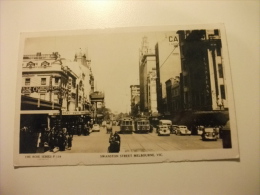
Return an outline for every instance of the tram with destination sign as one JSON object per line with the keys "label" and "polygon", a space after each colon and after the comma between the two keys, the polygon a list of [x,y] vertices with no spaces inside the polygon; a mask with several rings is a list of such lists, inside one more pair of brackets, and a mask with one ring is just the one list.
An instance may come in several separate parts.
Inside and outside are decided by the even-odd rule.
{"label": "tram with destination sign", "polygon": [[134,123],[135,131],[137,133],[149,133],[151,128],[151,126],[149,120],[146,118],[137,118]]}
{"label": "tram with destination sign", "polygon": [[120,121],[120,133],[128,133],[132,134],[133,133],[134,125],[134,120],[130,117],[124,117],[126,118],[122,118]]}

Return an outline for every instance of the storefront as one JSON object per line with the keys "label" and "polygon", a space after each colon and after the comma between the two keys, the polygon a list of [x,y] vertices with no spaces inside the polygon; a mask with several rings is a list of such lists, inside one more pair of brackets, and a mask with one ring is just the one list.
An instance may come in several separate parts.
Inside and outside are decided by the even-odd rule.
{"label": "storefront", "polygon": [[[63,128],[74,129],[75,133],[79,130],[77,129],[83,129],[84,125],[85,125],[91,122],[91,113],[88,111],[62,111],[61,114],[61,125]],[[55,123],[55,119],[59,118],[60,117],[56,114],[51,117]]]}
{"label": "storefront", "polygon": [[20,122],[20,153],[35,153],[38,147],[39,143],[39,139],[42,132],[47,128],[51,128],[52,118],[52,116],[56,115],[59,116],[60,112],[60,105],[56,103],[43,100],[22,95],[21,98]]}

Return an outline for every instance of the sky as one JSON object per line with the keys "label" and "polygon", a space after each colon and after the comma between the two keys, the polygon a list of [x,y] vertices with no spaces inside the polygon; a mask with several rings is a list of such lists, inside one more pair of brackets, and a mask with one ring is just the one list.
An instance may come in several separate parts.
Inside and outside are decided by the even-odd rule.
{"label": "sky", "polygon": [[88,58],[91,59],[91,67],[95,80],[95,91],[103,91],[105,94],[105,101],[106,107],[111,109],[114,112],[130,112],[130,85],[139,85],[139,50],[141,47],[142,37],[147,36],[149,46],[152,50],[157,42],[164,42],[168,40],[168,34],[175,34],[175,32],[152,32],[118,32],[114,31],[108,33],[101,29],[98,33],[60,35],[50,36],[27,37],[25,40],[24,49],[24,54],[27,55],[31,54],[32,55],[40,52],[43,54],[49,54],[53,52],[59,52],[62,58],[73,60],[76,53],[80,51],[88,53]]}

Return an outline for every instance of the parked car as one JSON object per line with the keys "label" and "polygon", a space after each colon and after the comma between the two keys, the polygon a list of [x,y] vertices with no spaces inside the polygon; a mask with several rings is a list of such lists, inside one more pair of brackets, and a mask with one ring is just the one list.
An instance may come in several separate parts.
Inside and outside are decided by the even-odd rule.
{"label": "parked car", "polygon": [[167,120],[163,119],[165,120],[159,120],[159,125],[157,126],[166,125],[167,125],[170,131],[172,131],[172,121],[171,120]]}
{"label": "parked car", "polygon": [[166,135],[170,136],[170,130],[167,125],[160,125],[157,132],[159,137],[161,135]]}
{"label": "parked car", "polygon": [[191,131],[186,127],[188,126],[182,125],[178,125],[178,127],[176,129],[176,135],[191,135]]}
{"label": "parked car", "polygon": [[197,126],[197,135],[202,135],[204,128],[204,126]]}
{"label": "parked car", "polygon": [[217,141],[218,137],[218,134],[215,128],[211,127],[205,127],[203,130],[203,132],[201,136],[203,141],[208,140],[213,140]]}
{"label": "parked car", "polygon": [[171,132],[172,134],[176,134],[176,132],[178,125],[172,125],[172,126],[171,130],[172,128]]}
{"label": "parked car", "polygon": [[93,132],[100,132],[100,128],[99,124],[93,124],[92,131]]}

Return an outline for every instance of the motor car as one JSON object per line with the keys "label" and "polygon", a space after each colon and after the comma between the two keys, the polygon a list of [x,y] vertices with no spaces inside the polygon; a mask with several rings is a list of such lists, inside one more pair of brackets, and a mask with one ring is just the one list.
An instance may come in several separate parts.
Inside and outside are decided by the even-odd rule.
{"label": "motor car", "polygon": [[170,128],[169,130],[168,125],[159,125],[158,132],[157,130],[158,136],[164,135],[166,135],[170,136]]}
{"label": "motor car", "polygon": [[176,132],[178,125],[172,125],[172,126],[171,130],[172,128],[171,132],[172,134],[176,134]]}
{"label": "motor car", "polygon": [[92,131],[93,132],[100,132],[100,128],[99,124],[93,124]]}
{"label": "motor car", "polygon": [[203,141],[208,140],[213,140],[217,141],[218,137],[217,138],[218,134],[215,128],[211,127],[205,127],[203,130],[203,132],[201,136]]}
{"label": "motor car", "polygon": [[178,125],[178,127],[176,129],[176,135],[191,135],[191,131],[186,127],[188,126],[182,125]]}
{"label": "motor car", "polygon": [[205,126],[197,126],[197,135],[202,135],[204,127]]}
{"label": "motor car", "polygon": [[170,131],[172,131],[172,121],[171,120],[167,120],[163,119],[165,120],[159,120],[159,125],[157,126],[166,125],[167,125]]}

